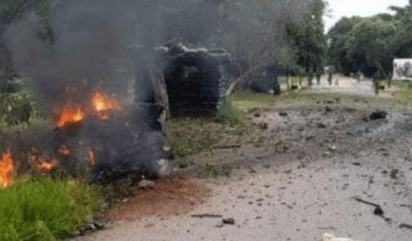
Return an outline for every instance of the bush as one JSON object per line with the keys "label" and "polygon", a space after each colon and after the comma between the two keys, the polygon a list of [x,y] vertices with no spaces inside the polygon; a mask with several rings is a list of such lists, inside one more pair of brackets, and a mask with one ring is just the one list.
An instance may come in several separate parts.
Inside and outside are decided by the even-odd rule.
{"label": "bush", "polygon": [[238,115],[232,105],[231,101],[227,98],[223,98],[217,112],[216,116],[218,120],[230,124],[228,125],[233,126],[239,123],[239,119]]}
{"label": "bush", "polygon": [[98,205],[98,200],[96,192],[90,189],[85,183],[77,182],[72,179],[61,180],[48,177],[36,177],[32,178],[27,178],[23,181],[16,181],[11,186],[6,189],[0,189],[0,240],[8,241],[21,240],[52,240],[64,238],[68,233],[76,230],[79,224],[87,220],[97,211]]}

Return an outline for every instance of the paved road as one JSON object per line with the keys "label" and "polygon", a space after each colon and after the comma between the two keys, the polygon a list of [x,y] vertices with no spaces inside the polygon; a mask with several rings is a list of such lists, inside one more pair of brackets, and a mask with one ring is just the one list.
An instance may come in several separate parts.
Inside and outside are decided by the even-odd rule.
{"label": "paved road", "polygon": [[[336,233],[341,237],[369,241],[385,241],[390,240],[411,241],[412,229],[400,228],[401,223],[412,225],[411,202],[409,195],[412,185],[412,163],[399,158],[388,160],[387,156],[371,155],[366,154],[354,160],[337,157],[309,164],[303,168],[298,168],[299,163],[295,162],[275,169],[255,169],[256,173],[251,174],[247,171],[240,172],[229,180],[223,178],[219,180],[219,184],[210,184],[213,189],[213,196],[203,205],[188,213],[170,217],[163,220],[157,217],[151,217],[146,220],[122,223],[112,229],[103,231],[84,238],[78,238],[77,241],[84,240],[108,241],[112,240],[131,241],[140,240],[149,241],[168,240],[172,241],[189,240],[238,240],[242,241],[259,240],[292,240],[319,241],[325,233]],[[384,213],[383,217],[374,214],[375,207],[355,200],[354,197],[380,205]],[[223,214],[222,218],[193,218],[190,214],[206,214]],[[235,225],[221,224],[223,218],[234,218]],[[395,169],[399,171],[396,180],[390,177],[390,172]],[[398,182],[406,185],[389,185]],[[389,174],[381,174],[384,169]],[[388,217],[392,221],[384,221]]]}
{"label": "paved road", "polygon": [[373,81],[370,79],[364,79],[359,82],[355,79],[346,77],[339,75],[335,75],[333,78],[332,85],[330,85],[327,81],[327,75],[323,75],[321,79],[320,84],[318,86],[315,79],[314,82],[313,88],[323,88],[334,91],[345,92],[353,94],[365,95],[366,96],[371,96],[375,95],[375,93],[373,87]]}

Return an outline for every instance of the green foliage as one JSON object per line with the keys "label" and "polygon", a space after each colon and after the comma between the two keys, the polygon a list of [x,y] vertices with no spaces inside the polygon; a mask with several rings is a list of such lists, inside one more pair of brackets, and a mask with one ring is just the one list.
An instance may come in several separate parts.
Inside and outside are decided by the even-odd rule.
{"label": "green foliage", "polygon": [[386,14],[379,14],[373,17],[363,18],[357,17],[347,18],[343,18],[328,32],[329,50],[329,56],[330,64],[333,64],[339,72],[343,73],[354,72],[360,70],[368,77],[379,79],[387,78],[393,69],[392,63],[394,58],[410,58],[412,55],[412,10],[411,5],[403,7],[392,6],[389,8],[397,13],[393,16]]}
{"label": "green foliage", "polygon": [[[313,74],[323,70],[326,58],[327,47],[323,32],[324,30],[322,19],[323,10],[325,6],[322,1],[317,1],[316,0],[311,12],[305,15],[303,19],[299,21],[290,20],[286,22],[287,46],[285,53],[280,53],[280,61],[289,66],[294,74]],[[276,60],[279,57],[275,57]],[[288,57],[281,57],[286,56]]]}
{"label": "green foliage", "polygon": [[54,179],[47,177],[24,177],[22,181],[17,181],[6,189],[0,189],[0,232],[1,240],[9,241],[20,240],[53,240],[63,238],[70,232],[75,231],[79,223],[83,222],[90,218],[97,210],[98,199],[96,192],[87,187],[84,183],[77,182],[69,179],[64,180]]}
{"label": "green foliage", "polygon": [[412,22],[411,24],[412,18],[412,10],[409,5],[409,7],[405,9],[404,10],[400,16],[399,14],[397,20],[393,20],[395,21],[399,21],[399,25],[396,32],[395,36],[394,53],[397,57],[402,58],[408,58],[412,56],[412,46],[411,48],[412,40]]}
{"label": "green foliage", "polygon": [[227,123],[231,126],[235,126],[235,125],[239,124],[239,114],[237,110],[233,108],[232,102],[226,96],[221,102],[218,108],[216,115],[217,120],[223,122],[223,123]]}
{"label": "green foliage", "polygon": [[108,210],[114,208],[120,199],[122,199],[128,195],[129,195],[131,191],[130,187],[130,183],[126,183],[126,181],[124,180],[116,180],[118,181],[113,181],[109,183],[106,185],[94,184],[90,184],[90,187],[97,192],[99,197],[101,197],[98,202],[99,210],[104,211],[104,210]]}
{"label": "green foliage", "polygon": [[344,17],[335,24],[328,32],[327,37],[329,42],[328,55],[329,60],[329,64],[335,66],[336,70],[341,73],[353,72],[357,72],[357,66],[355,66],[353,62],[347,56],[347,49],[345,48],[345,44],[348,38],[349,33],[357,23],[361,22],[362,18],[354,16],[356,17],[348,18]]}
{"label": "green foliage", "polygon": [[182,118],[173,118],[167,121],[168,137],[171,143],[171,150],[174,157],[179,159],[206,151],[210,151],[212,146],[217,144],[225,136],[229,136],[242,134],[245,130],[247,122],[257,113],[269,107],[273,104],[274,99],[274,95],[254,94],[236,94],[225,100],[225,105],[222,104],[218,118],[192,118],[188,117]]}
{"label": "green foliage", "polygon": [[99,208],[100,202],[98,198],[98,192],[90,187],[84,182],[78,182],[74,180],[69,179],[65,185],[67,198],[69,196],[72,215],[72,219],[73,218],[79,223],[90,220],[95,213]]}
{"label": "green foliage", "polygon": [[51,26],[51,19],[52,17],[50,4],[51,0],[2,0],[0,3],[0,16],[6,16],[6,24],[11,24],[12,22],[20,20],[24,14],[28,11],[34,11],[37,15],[39,19],[39,27],[38,34],[39,38],[43,40],[47,44],[53,44],[55,39],[54,32]]}
{"label": "green foliage", "polygon": [[354,26],[352,30],[348,34],[348,38],[345,43],[346,54],[348,59],[354,62],[367,77],[374,77],[382,79],[392,70],[392,63],[393,59],[392,48],[394,44],[394,39],[393,37],[397,29],[397,22],[387,21],[375,17],[373,18],[366,18]]}
{"label": "green foliage", "polygon": [[210,150],[211,146],[220,140],[223,133],[228,131],[224,123],[217,123],[214,119],[200,118],[193,118],[187,117],[185,118],[174,118],[169,120],[168,125],[169,138],[171,143],[171,148],[173,156],[178,159],[190,155],[196,154],[206,150]]}

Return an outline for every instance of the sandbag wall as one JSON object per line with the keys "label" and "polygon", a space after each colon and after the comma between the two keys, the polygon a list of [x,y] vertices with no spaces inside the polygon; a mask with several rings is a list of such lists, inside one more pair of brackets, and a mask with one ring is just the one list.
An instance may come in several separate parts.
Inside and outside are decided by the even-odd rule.
{"label": "sandbag wall", "polygon": [[223,86],[226,82],[228,78],[225,67],[229,62],[230,55],[223,50],[208,50],[203,48],[195,49],[189,49],[181,45],[176,45],[169,47],[163,47],[158,50],[163,57],[164,63],[163,67],[164,77],[167,88],[170,116],[210,116],[216,113],[218,104],[225,92]]}

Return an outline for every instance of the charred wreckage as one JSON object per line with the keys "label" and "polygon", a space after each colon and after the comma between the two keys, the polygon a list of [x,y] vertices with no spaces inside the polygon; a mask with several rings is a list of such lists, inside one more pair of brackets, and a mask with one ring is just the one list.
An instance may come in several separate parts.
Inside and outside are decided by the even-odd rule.
{"label": "charred wreckage", "polygon": [[[223,86],[229,78],[227,68],[230,64],[230,55],[223,50],[191,49],[179,45],[155,47],[156,59],[162,65],[155,67],[132,62],[133,58],[142,53],[139,48],[129,48],[129,58],[134,67],[132,71],[123,72],[121,77],[130,79],[130,92],[125,99],[112,94],[104,88],[100,87],[86,89],[73,83],[64,85],[65,103],[50,104],[50,113],[53,127],[45,134],[31,133],[2,142],[7,147],[0,161],[1,173],[0,180],[4,187],[8,184],[13,173],[28,169],[34,172],[47,174],[62,168],[76,178],[89,174],[94,181],[104,184],[119,179],[130,178],[134,184],[144,178],[152,178],[171,175],[173,171],[173,159],[164,126],[167,115],[175,116],[182,115],[211,115],[215,113],[222,97],[225,93]],[[133,90],[145,89],[145,94],[133,94]]]}

